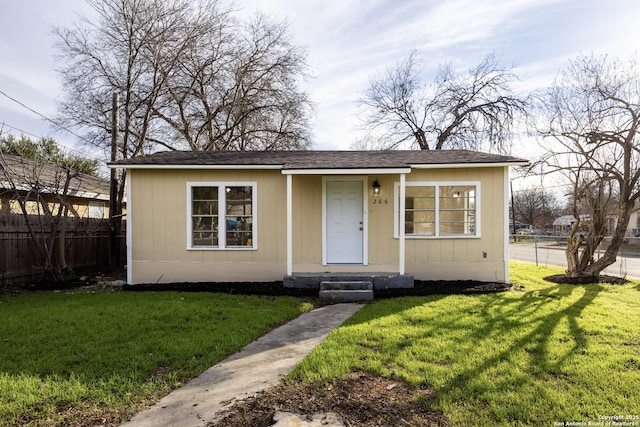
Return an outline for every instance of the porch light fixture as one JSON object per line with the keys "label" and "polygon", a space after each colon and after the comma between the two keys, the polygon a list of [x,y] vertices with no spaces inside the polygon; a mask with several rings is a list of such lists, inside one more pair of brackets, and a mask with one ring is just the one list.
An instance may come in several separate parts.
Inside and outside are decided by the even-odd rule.
{"label": "porch light fixture", "polygon": [[373,194],[377,194],[376,195],[380,194],[380,191],[381,187],[377,179],[373,182]]}

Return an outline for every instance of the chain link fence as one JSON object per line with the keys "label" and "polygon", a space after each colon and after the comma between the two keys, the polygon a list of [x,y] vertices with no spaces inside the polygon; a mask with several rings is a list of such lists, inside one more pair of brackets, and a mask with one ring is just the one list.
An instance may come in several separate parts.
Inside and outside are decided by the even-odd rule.
{"label": "chain link fence", "polygon": [[[535,263],[539,265],[567,267],[565,250],[567,246],[567,236],[517,234],[510,236],[510,259]],[[627,278],[640,279],[640,237],[627,237],[618,253],[616,263],[608,267],[603,273],[608,275]],[[597,259],[604,251],[609,244],[610,238],[605,238],[595,255]]]}

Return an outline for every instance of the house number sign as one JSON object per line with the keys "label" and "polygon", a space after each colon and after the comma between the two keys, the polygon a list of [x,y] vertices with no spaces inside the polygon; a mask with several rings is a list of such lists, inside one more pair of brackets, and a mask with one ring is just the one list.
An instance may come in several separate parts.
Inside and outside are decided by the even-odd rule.
{"label": "house number sign", "polygon": [[379,205],[385,204],[385,205],[389,204],[389,203],[388,199],[384,198],[386,199],[378,198],[374,198],[373,200],[373,204],[376,205],[376,204]]}

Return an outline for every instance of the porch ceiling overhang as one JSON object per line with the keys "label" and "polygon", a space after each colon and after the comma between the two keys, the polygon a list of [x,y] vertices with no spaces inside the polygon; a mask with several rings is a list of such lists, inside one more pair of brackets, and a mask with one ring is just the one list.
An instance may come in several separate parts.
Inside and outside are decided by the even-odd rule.
{"label": "porch ceiling overhang", "polygon": [[376,174],[374,175],[395,174],[405,174],[411,172],[411,168],[358,168],[356,169],[346,168],[340,169],[286,169],[282,170],[282,174],[287,175],[369,175]]}

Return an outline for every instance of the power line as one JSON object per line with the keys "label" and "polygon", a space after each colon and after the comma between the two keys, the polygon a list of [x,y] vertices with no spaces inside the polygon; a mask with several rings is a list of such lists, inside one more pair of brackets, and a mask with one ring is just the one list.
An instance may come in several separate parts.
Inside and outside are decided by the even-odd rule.
{"label": "power line", "polygon": [[[74,154],[80,157],[87,158],[98,161],[101,166],[104,161],[105,163],[105,158],[94,154],[74,149],[67,146],[61,145],[57,140],[56,142],[57,145],[63,148],[65,153]],[[35,134],[16,127],[9,124],[5,122],[0,122],[0,131],[3,127],[7,127],[16,131],[20,132],[25,135],[31,136],[38,139],[44,138],[44,136]]]}
{"label": "power line", "polygon": [[5,122],[1,122],[3,123],[0,123],[0,129],[1,131],[2,127],[7,127],[20,132],[27,135],[37,138],[42,138],[42,135],[37,135],[33,133],[24,130],[11,125]]}
{"label": "power line", "polygon": [[66,127],[60,124],[41,113],[23,103],[15,98],[12,97],[5,93],[4,91],[0,90],[0,94],[1,94],[10,100],[16,103],[31,112],[37,115],[58,128],[63,130],[71,134],[88,143],[90,142],[82,136],[78,134]]}
{"label": "power line", "polygon": [[[61,125],[39,112],[1,90],[0,89],[0,94],[47,121],[51,123],[58,128],[72,134],[85,142],[91,144],[88,140],[82,136]],[[63,147],[68,151],[84,157],[88,157],[103,163],[104,158],[65,146]],[[31,132],[29,132],[11,125],[2,121],[2,125],[35,138],[43,138],[43,135],[37,135]]]}

